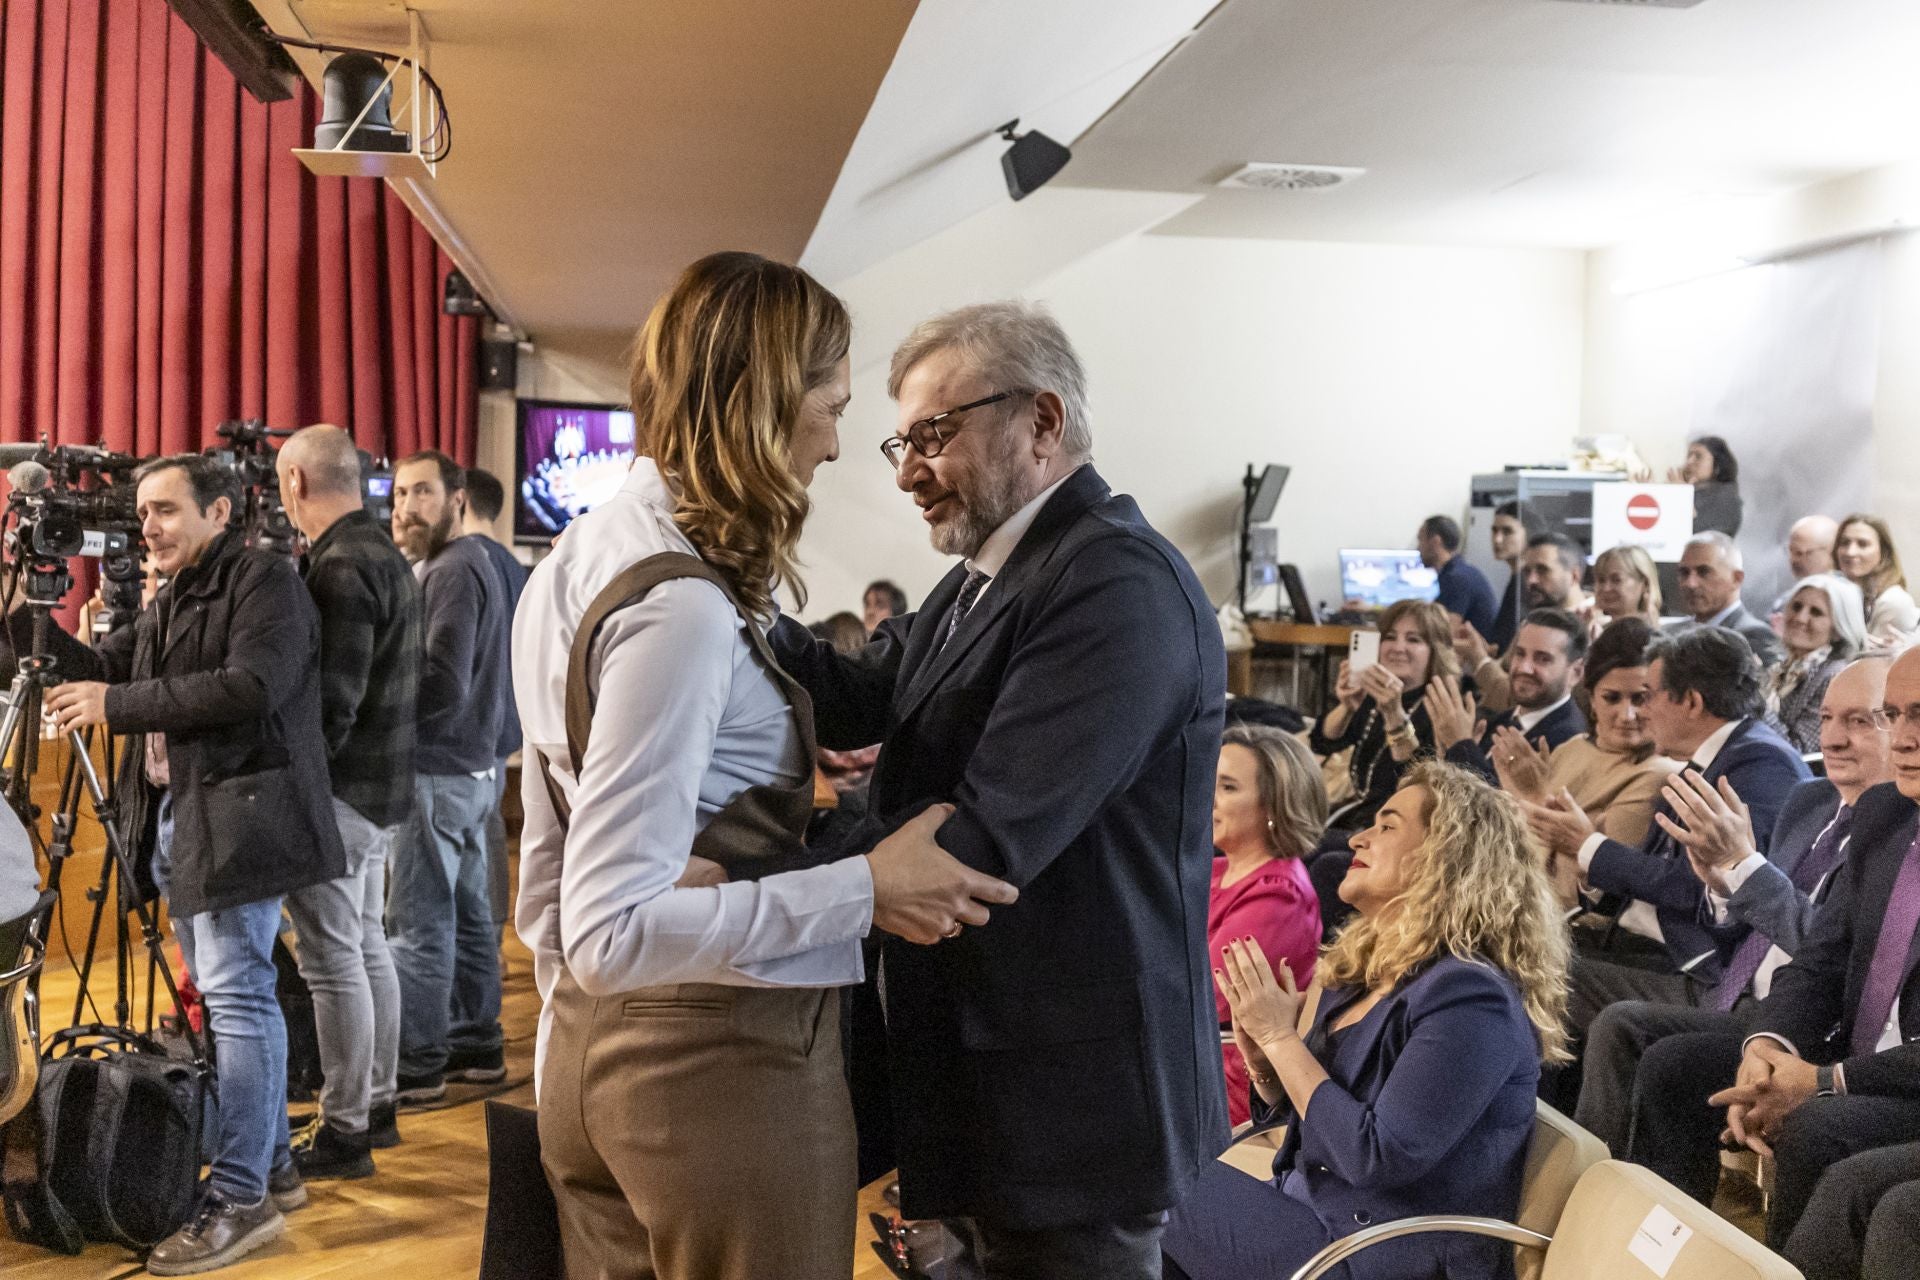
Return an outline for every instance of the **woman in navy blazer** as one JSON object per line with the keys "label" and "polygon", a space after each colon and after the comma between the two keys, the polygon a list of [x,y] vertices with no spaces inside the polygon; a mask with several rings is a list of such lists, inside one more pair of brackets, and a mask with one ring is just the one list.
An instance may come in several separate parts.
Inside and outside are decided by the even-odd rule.
{"label": "woman in navy blazer", "polygon": [[[1567,944],[1549,884],[1515,803],[1472,774],[1431,762],[1414,769],[1367,830],[1353,838],[1354,861],[1338,892],[1359,914],[1320,959],[1323,999],[1304,1036],[1298,1031],[1300,998],[1284,969],[1278,979],[1256,946],[1232,945],[1215,977],[1232,1010],[1234,1034],[1253,1078],[1255,1123],[1287,1123],[1288,1134],[1265,1183],[1219,1163],[1207,1170],[1172,1217],[1164,1241],[1167,1280],[1282,1280],[1327,1243],[1372,1224],[1437,1212],[1511,1218],[1517,1213],[1541,1061],[1564,1059]],[[1359,1254],[1339,1273],[1353,1280],[1496,1280],[1512,1274],[1512,1246],[1481,1236],[1430,1234],[1383,1243]]]}

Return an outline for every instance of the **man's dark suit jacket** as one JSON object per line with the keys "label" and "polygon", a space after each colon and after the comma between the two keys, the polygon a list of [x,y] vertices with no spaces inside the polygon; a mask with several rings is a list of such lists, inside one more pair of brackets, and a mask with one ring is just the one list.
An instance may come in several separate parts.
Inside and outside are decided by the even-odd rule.
{"label": "man's dark suit jacket", "polygon": [[1915,837],[1920,810],[1889,782],[1866,791],[1856,807],[1848,854],[1828,896],[1814,916],[1813,927],[1790,963],[1774,973],[1770,996],[1757,1007],[1750,1030],[1779,1036],[1812,1061],[1843,1059],[1848,1094],[1920,1097],[1920,949],[1909,943],[1898,1001],[1901,1045],[1888,1051],[1849,1056],[1853,1025],[1896,876]]}
{"label": "man's dark suit jacket", "polygon": [[1804,893],[1791,882],[1793,872],[1837,814],[1841,798],[1836,787],[1824,778],[1815,778],[1793,789],[1779,814],[1767,853],[1768,863],[1758,868],[1732,896],[1727,905],[1731,916],[1761,933],[1791,957],[1797,950],[1810,927],[1816,906],[1828,897],[1837,878],[1837,865],[1811,893]]}
{"label": "man's dark suit jacket", "polygon": [[[1778,662],[1785,652],[1780,641],[1768,622],[1751,614],[1743,604],[1736,604],[1732,613],[1715,625],[1739,635],[1746,640],[1763,669],[1770,668]],[[1703,624],[1693,619],[1685,619],[1668,625],[1662,629],[1665,634],[1679,634]]]}
{"label": "man's dark suit jacket", "polygon": [[904,1214],[911,1218],[973,1216],[1020,1228],[1061,1226],[1167,1209],[1229,1139],[1206,938],[1213,780],[1224,716],[1224,647],[1207,599],[1185,559],[1147,524],[1131,497],[1118,496],[1086,465],[1054,492],[986,593],[940,650],[966,570],[957,565],[915,614],[885,621],[862,653],[844,658],[787,619],[775,631],[780,660],[813,694],[820,743],[842,749],[883,741],[869,796],[870,815],[850,846],[862,850],[934,801],[958,806],[937,839],[959,861],[1019,886],[1019,903],[994,909],[991,924],[927,948],[886,938],[881,959]]}
{"label": "man's dark suit jacket", "polygon": [[[1604,841],[1591,860],[1587,879],[1592,886],[1608,893],[1646,901],[1656,909],[1667,952],[1675,967],[1710,985],[1718,980],[1725,963],[1748,931],[1736,918],[1717,925],[1701,884],[1680,846],[1655,822],[1638,850],[1611,839]],[[1749,809],[1760,852],[1769,853],[1778,815],[1792,790],[1812,775],[1790,743],[1763,723],[1751,717],[1740,722],[1702,777],[1712,787],[1724,776]],[[1655,805],[1655,814],[1674,815],[1663,796]]]}
{"label": "man's dark suit jacket", "polygon": [[[1497,786],[1497,777],[1491,757],[1495,729],[1518,724],[1516,711],[1508,710],[1489,719],[1486,731],[1477,742],[1466,739],[1453,745],[1444,755],[1447,762],[1472,770]],[[1545,742],[1550,749],[1588,731],[1588,722],[1574,699],[1570,698],[1534,726],[1525,736],[1530,743]]]}

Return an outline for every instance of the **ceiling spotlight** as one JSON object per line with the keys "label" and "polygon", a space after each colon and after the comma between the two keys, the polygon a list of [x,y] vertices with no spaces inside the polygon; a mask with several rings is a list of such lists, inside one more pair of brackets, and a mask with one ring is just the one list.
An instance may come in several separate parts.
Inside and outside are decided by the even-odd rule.
{"label": "ceiling spotlight", "polygon": [[1017,202],[1044,185],[1062,170],[1071,158],[1070,149],[1038,131],[1016,134],[1015,130],[1019,122],[1017,118],[996,131],[1002,138],[1013,144],[1002,158],[1002,167],[1011,198]]}

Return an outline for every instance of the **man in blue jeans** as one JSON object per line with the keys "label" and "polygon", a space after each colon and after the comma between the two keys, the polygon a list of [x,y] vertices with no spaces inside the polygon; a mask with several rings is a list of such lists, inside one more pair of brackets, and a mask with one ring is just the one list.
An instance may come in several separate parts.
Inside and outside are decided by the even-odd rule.
{"label": "man in blue jeans", "polygon": [[496,751],[507,671],[505,631],[510,621],[503,582],[476,538],[458,533],[465,508],[465,470],[443,454],[427,451],[400,461],[393,480],[394,528],[422,586],[425,652],[418,692],[414,812],[396,847],[388,910],[388,938],[400,981],[401,1009],[397,1101],[405,1107],[443,1098],[447,1080],[494,1081],[504,1077],[500,1026],[499,935],[489,895],[486,824],[496,802]]}
{"label": "man in blue jeans", "polygon": [[[50,691],[44,704],[62,732],[91,724],[144,738],[125,754],[117,789],[131,830],[143,831],[158,806],[155,870],[191,973],[205,1000],[218,1072],[220,1116],[207,1188],[186,1224],[152,1251],[147,1269],[158,1276],[196,1273],[227,1266],[283,1233],[281,1210],[305,1203],[304,1187],[285,1148],[286,1034],[276,997],[272,950],[284,896],[343,875],[346,859],[332,815],[320,714],[318,617],[296,570],[285,556],[246,549],[241,532],[226,527],[239,497],[231,471],[198,454],[149,461],[136,474],[137,507],[152,566],[167,581],[131,627],[109,634],[95,650],[50,631],[57,672],[68,681]],[[18,612],[9,621],[16,647],[27,640],[28,619]]]}

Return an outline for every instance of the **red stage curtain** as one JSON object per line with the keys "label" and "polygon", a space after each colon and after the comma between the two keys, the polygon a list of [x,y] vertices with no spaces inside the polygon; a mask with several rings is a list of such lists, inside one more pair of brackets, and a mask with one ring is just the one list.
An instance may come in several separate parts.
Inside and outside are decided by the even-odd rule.
{"label": "red stage curtain", "polygon": [[476,416],[475,319],[444,317],[439,304],[450,262],[402,203],[378,180],[315,178],[289,152],[310,140],[320,104],[305,84],[294,100],[264,107],[247,95],[160,0],[0,0],[0,440],[95,444],[138,455],[196,450],[212,443],[220,421],[257,417],[280,429],[327,421],[349,429],[363,449],[393,458],[430,446],[471,464]]}

